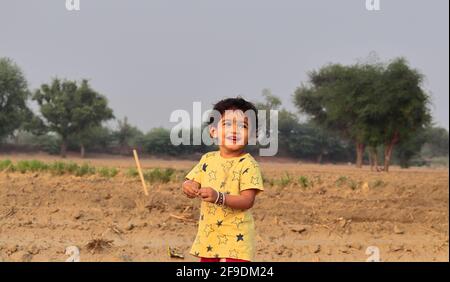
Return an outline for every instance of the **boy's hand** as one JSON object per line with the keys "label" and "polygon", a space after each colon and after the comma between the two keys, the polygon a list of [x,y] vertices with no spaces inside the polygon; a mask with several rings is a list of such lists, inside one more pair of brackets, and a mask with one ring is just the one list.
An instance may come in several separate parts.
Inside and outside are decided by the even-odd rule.
{"label": "boy's hand", "polygon": [[190,198],[194,198],[198,196],[199,194],[199,192],[200,184],[194,181],[190,180],[187,180],[183,183],[182,188],[184,194]]}
{"label": "boy's hand", "polygon": [[203,201],[214,203],[216,200],[218,196],[218,192],[212,188],[208,187],[204,187],[206,188],[201,188],[199,189],[199,193]]}

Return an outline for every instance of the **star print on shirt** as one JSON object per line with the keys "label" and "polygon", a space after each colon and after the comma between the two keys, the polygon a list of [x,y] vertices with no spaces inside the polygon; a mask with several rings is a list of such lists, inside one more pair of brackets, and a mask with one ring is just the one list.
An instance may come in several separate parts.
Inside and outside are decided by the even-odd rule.
{"label": "star print on shirt", "polygon": [[238,254],[236,250],[234,249],[232,250],[230,250],[229,253],[229,257],[232,258],[237,258],[238,256]]}
{"label": "star print on shirt", "polygon": [[196,169],[194,174],[198,175],[199,174],[203,171],[201,170],[203,169],[200,168]]}
{"label": "star print on shirt", "polygon": [[233,225],[234,223],[238,229],[240,228],[240,224],[242,224],[244,222],[242,218],[234,217],[236,218],[232,221]]}
{"label": "star print on shirt", "polygon": [[251,183],[254,185],[258,185],[259,183],[259,178],[254,176],[252,176],[251,179]]}
{"label": "star print on shirt", "polygon": [[237,240],[237,242],[242,241],[244,241],[244,235],[240,233],[237,235],[236,234]]}
{"label": "star print on shirt", "polygon": [[216,180],[216,171],[213,170],[208,173],[209,178],[209,182],[210,181]]}
{"label": "star print on shirt", "polygon": [[222,211],[224,215],[224,217],[225,217],[233,212],[232,211],[232,210],[226,207],[222,207]]}
{"label": "star print on shirt", "polygon": [[219,234],[218,236],[217,234],[218,242],[219,245],[226,244],[228,240],[227,236],[222,234]]}
{"label": "star print on shirt", "polygon": [[215,258],[219,258],[219,254],[215,254],[214,256]]}
{"label": "star print on shirt", "polygon": [[232,181],[240,180],[239,179],[240,174],[239,171],[233,171],[233,176]]}
{"label": "star print on shirt", "polygon": [[221,227],[223,222],[223,220],[217,220],[216,226],[217,225],[219,227]]}
{"label": "star print on shirt", "polygon": [[222,164],[222,166],[224,170],[225,171],[229,170],[232,166],[234,162],[235,161],[226,161],[226,162]]}
{"label": "star print on shirt", "polygon": [[213,246],[209,245],[207,247],[207,252],[211,252],[213,248],[211,247]]}
{"label": "star print on shirt", "polygon": [[199,256],[199,252],[194,252],[194,256]]}
{"label": "star print on shirt", "polygon": [[206,237],[207,237],[211,234],[210,233],[214,232],[214,229],[213,229],[211,224],[207,224],[209,225],[206,225],[203,231],[204,231]]}
{"label": "star print on shirt", "polygon": [[212,204],[211,203],[208,207],[208,214],[211,215],[215,215],[217,207],[216,205]]}
{"label": "star print on shirt", "polygon": [[207,163],[204,163],[202,167],[202,170],[206,172],[207,166],[208,166]]}

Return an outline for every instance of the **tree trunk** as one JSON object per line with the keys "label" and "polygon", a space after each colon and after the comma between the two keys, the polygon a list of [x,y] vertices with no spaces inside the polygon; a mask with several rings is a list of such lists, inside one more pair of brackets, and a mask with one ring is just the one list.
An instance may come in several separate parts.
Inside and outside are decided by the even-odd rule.
{"label": "tree trunk", "polygon": [[399,138],[399,136],[397,132],[396,132],[391,140],[388,144],[385,144],[384,159],[384,171],[388,172],[393,149],[394,145],[398,142]]}
{"label": "tree trunk", "polygon": [[390,160],[392,152],[393,145],[394,144],[390,143],[385,146],[384,157],[384,171],[388,172],[389,170]]}
{"label": "tree trunk", "polygon": [[371,167],[371,171],[376,170],[374,171],[379,171],[378,164],[378,160],[376,147],[369,147],[369,158]]}
{"label": "tree trunk", "polygon": [[63,137],[62,142],[60,148],[60,155],[62,158],[66,158],[67,148],[67,140],[64,138]]}
{"label": "tree trunk", "polygon": [[15,131],[13,135],[14,143],[15,145],[19,145],[19,135],[17,131]]}
{"label": "tree trunk", "polygon": [[356,167],[358,168],[362,168],[363,163],[364,145],[364,144],[357,142],[356,145]]}
{"label": "tree trunk", "polygon": [[120,155],[126,155],[128,150],[127,149],[125,144],[121,144],[123,145],[120,145]]}
{"label": "tree trunk", "polygon": [[322,151],[318,156],[317,159],[317,163],[320,164],[322,163],[323,155]]}
{"label": "tree trunk", "polygon": [[81,158],[85,158],[85,147],[82,143],[80,146],[80,152]]}

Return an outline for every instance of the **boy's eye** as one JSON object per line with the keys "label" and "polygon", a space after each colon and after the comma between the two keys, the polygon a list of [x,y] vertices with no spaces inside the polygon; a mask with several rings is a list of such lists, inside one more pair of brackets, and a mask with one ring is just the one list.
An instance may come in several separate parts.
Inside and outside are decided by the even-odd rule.
{"label": "boy's eye", "polygon": [[238,126],[239,129],[243,129],[247,128],[247,124],[243,123],[239,123]]}

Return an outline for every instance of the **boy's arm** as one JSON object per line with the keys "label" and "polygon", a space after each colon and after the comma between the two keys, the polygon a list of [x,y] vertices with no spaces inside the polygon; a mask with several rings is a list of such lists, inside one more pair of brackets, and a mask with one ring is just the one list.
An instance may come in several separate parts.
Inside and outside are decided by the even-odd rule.
{"label": "boy's arm", "polygon": [[[225,206],[235,209],[245,210],[253,207],[257,191],[256,189],[247,189],[240,192],[240,195],[233,195],[225,194]],[[212,188],[208,187],[200,188],[199,193],[203,200],[208,202],[215,203],[218,196],[218,192]]]}
{"label": "boy's arm", "polygon": [[248,189],[243,191],[242,192],[241,190],[240,195],[231,195],[225,194],[225,206],[227,206],[233,209],[237,209],[244,210],[249,209],[253,207],[257,191],[256,189]]}

